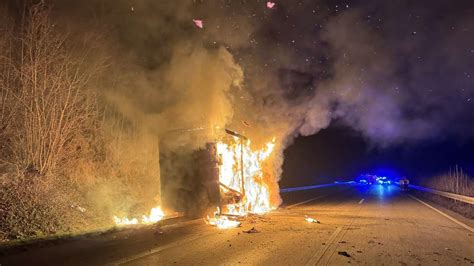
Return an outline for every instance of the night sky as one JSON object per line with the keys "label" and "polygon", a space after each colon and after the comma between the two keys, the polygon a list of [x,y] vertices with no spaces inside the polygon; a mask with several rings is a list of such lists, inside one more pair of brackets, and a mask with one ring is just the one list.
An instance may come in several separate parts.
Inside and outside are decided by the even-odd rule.
{"label": "night sky", "polygon": [[[264,0],[164,1],[128,0],[109,1],[99,0],[84,1],[58,0],[51,2],[58,25],[72,31],[95,30],[110,45],[102,51],[115,60],[110,65],[122,67],[114,78],[127,78],[122,92],[116,88],[109,95],[124,95],[134,113],[147,115],[145,121],[162,132],[164,128],[189,128],[218,122],[255,140],[276,136],[286,148],[282,186],[313,182],[314,178],[351,178],[361,172],[386,167],[411,177],[432,175],[447,170],[457,164],[469,171],[473,171],[474,113],[474,1],[414,1],[404,0],[382,1],[373,0],[361,1],[275,1],[274,8],[268,8]],[[176,76],[190,76],[191,84],[200,83],[196,88],[208,91],[184,93]],[[232,69],[228,82],[207,84],[207,80],[227,74]],[[214,69],[204,78],[196,74],[194,69]],[[183,103],[194,108],[187,112],[176,112]],[[195,27],[193,19],[203,20],[203,28]],[[206,105],[208,98],[217,99],[218,105]],[[220,67],[223,61],[228,67]]]}

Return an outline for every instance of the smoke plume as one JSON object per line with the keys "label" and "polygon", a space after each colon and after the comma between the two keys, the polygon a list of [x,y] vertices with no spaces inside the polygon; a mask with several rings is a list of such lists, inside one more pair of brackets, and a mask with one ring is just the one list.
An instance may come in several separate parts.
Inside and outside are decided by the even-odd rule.
{"label": "smoke plume", "polygon": [[[276,137],[277,146],[273,169],[273,190],[277,190],[283,150],[297,135],[313,135],[334,121],[351,126],[379,147],[453,135],[467,138],[474,137],[474,131],[467,121],[472,121],[474,96],[473,85],[474,54],[471,37],[474,29],[473,6],[464,3],[466,12],[462,14],[450,13],[449,3],[433,3],[430,8],[406,0],[399,6],[379,1],[369,4],[335,3],[328,1],[277,1],[274,9],[265,8],[265,1],[172,1],[132,0],[96,1],[51,1],[59,26],[79,39],[91,32],[101,37],[95,55],[107,58],[110,67],[100,78],[98,89],[103,96],[105,104],[128,125],[144,135],[160,140],[160,150],[173,152],[197,150],[217,138],[216,128],[229,128],[249,137],[257,147]],[[205,26],[201,29],[195,26],[192,19],[202,19]],[[446,17],[438,21],[439,10],[446,10]]]}

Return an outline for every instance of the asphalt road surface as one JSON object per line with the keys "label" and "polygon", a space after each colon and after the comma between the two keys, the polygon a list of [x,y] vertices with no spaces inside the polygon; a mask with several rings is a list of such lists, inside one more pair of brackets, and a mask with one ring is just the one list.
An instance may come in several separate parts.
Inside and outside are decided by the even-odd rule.
{"label": "asphalt road surface", "polygon": [[[331,187],[282,194],[284,202],[281,208],[263,216],[251,216],[244,219],[240,228],[221,230],[206,224],[201,220],[186,221],[164,226],[151,226],[121,230],[103,235],[82,238],[58,244],[41,247],[33,247],[0,257],[0,266],[15,265],[149,265],[191,264],[204,265],[228,264],[299,265],[331,265],[354,264],[390,265],[474,265],[474,242],[473,221],[458,216],[438,206],[434,206],[462,224],[456,222],[423,204],[395,186],[368,186],[343,185]],[[318,219],[321,223],[309,223],[305,221],[305,215]],[[243,232],[254,228],[253,233]]]}

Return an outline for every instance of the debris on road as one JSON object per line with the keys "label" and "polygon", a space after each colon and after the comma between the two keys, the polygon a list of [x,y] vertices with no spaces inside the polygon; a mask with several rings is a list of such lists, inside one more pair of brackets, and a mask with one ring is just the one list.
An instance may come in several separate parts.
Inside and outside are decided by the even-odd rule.
{"label": "debris on road", "polygon": [[267,217],[260,215],[252,214],[248,214],[246,218],[246,222],[253,224],[260,223],[258,222],[267,223],[271,223],[271,219]]}
{"label": "debris on road", "polygon": [[338,242],[342,244],[348,243],[347,242],[343,240],[343,241]]}
{"label": "debris on road", "polygon": [[310,217],[309,217],[305,215],[305,221],[309,222],[310,223],[320,223],[320,221],[314,218]]}
{"label": "debris on road", "polygon": [[243,233],[251,234],[254,233],[259,233],[261,232],[254,227],[253,227],[249,230],[243,231]]}
{"label": "debris on road", "polygon": [[155,235],[160,235],[164,234],[164,231],[160,230],[162,229],[158,229],[155,231],[154,232]]}
{"label": "debris on road", "polygon": [[351,255],[345,251],[338,251],[338,255],[344,256],[347,257],[351,257]]}

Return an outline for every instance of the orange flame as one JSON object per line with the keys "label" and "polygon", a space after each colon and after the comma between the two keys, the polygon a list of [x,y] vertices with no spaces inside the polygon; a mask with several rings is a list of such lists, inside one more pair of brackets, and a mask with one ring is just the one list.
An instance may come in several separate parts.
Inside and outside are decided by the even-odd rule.
{"label": "orange flame", "polygon": [[220,188],[226,193],[226,187],[241,193],[242,199],[237,203],[226,205],[226,213],[237,215],[245,215],[248,213],[253,213],[260,214],[265,213],[273,209],[270,203],[270,192],[268,187],[263,178],[264,174],[262,167],[262,163],[270,157],[275,145],[275,139],[267,143],[264,149],[258,150],[252,150],[250,141],[244,141],[235,136],[230,143],[217,142],[217,154],[220,159],[219,172],[219,182],[224,185]]}
{"label": "orange flame", "polygon": [[220,215],[220,211],[219,206],[214,214],[214,217],[211,217],[207,216],[207,218],[206,223],[215,226],[220,229],[226,229],[239,227],[241,223],[239,221],[231,220],[226,216],[224,216]]}
{"label": "orange flame", "polygon": [[160,206],[153,208],[150,210],[150,214],[148,216],[144,215],[143,215],[141,221],[136,218],[121,217],[114,216],[113,219],[116,225],[119,226],[129,225],[144,224],[150,224],[155,223],[161,220],[165,217],[165,213],[163,211]]}

